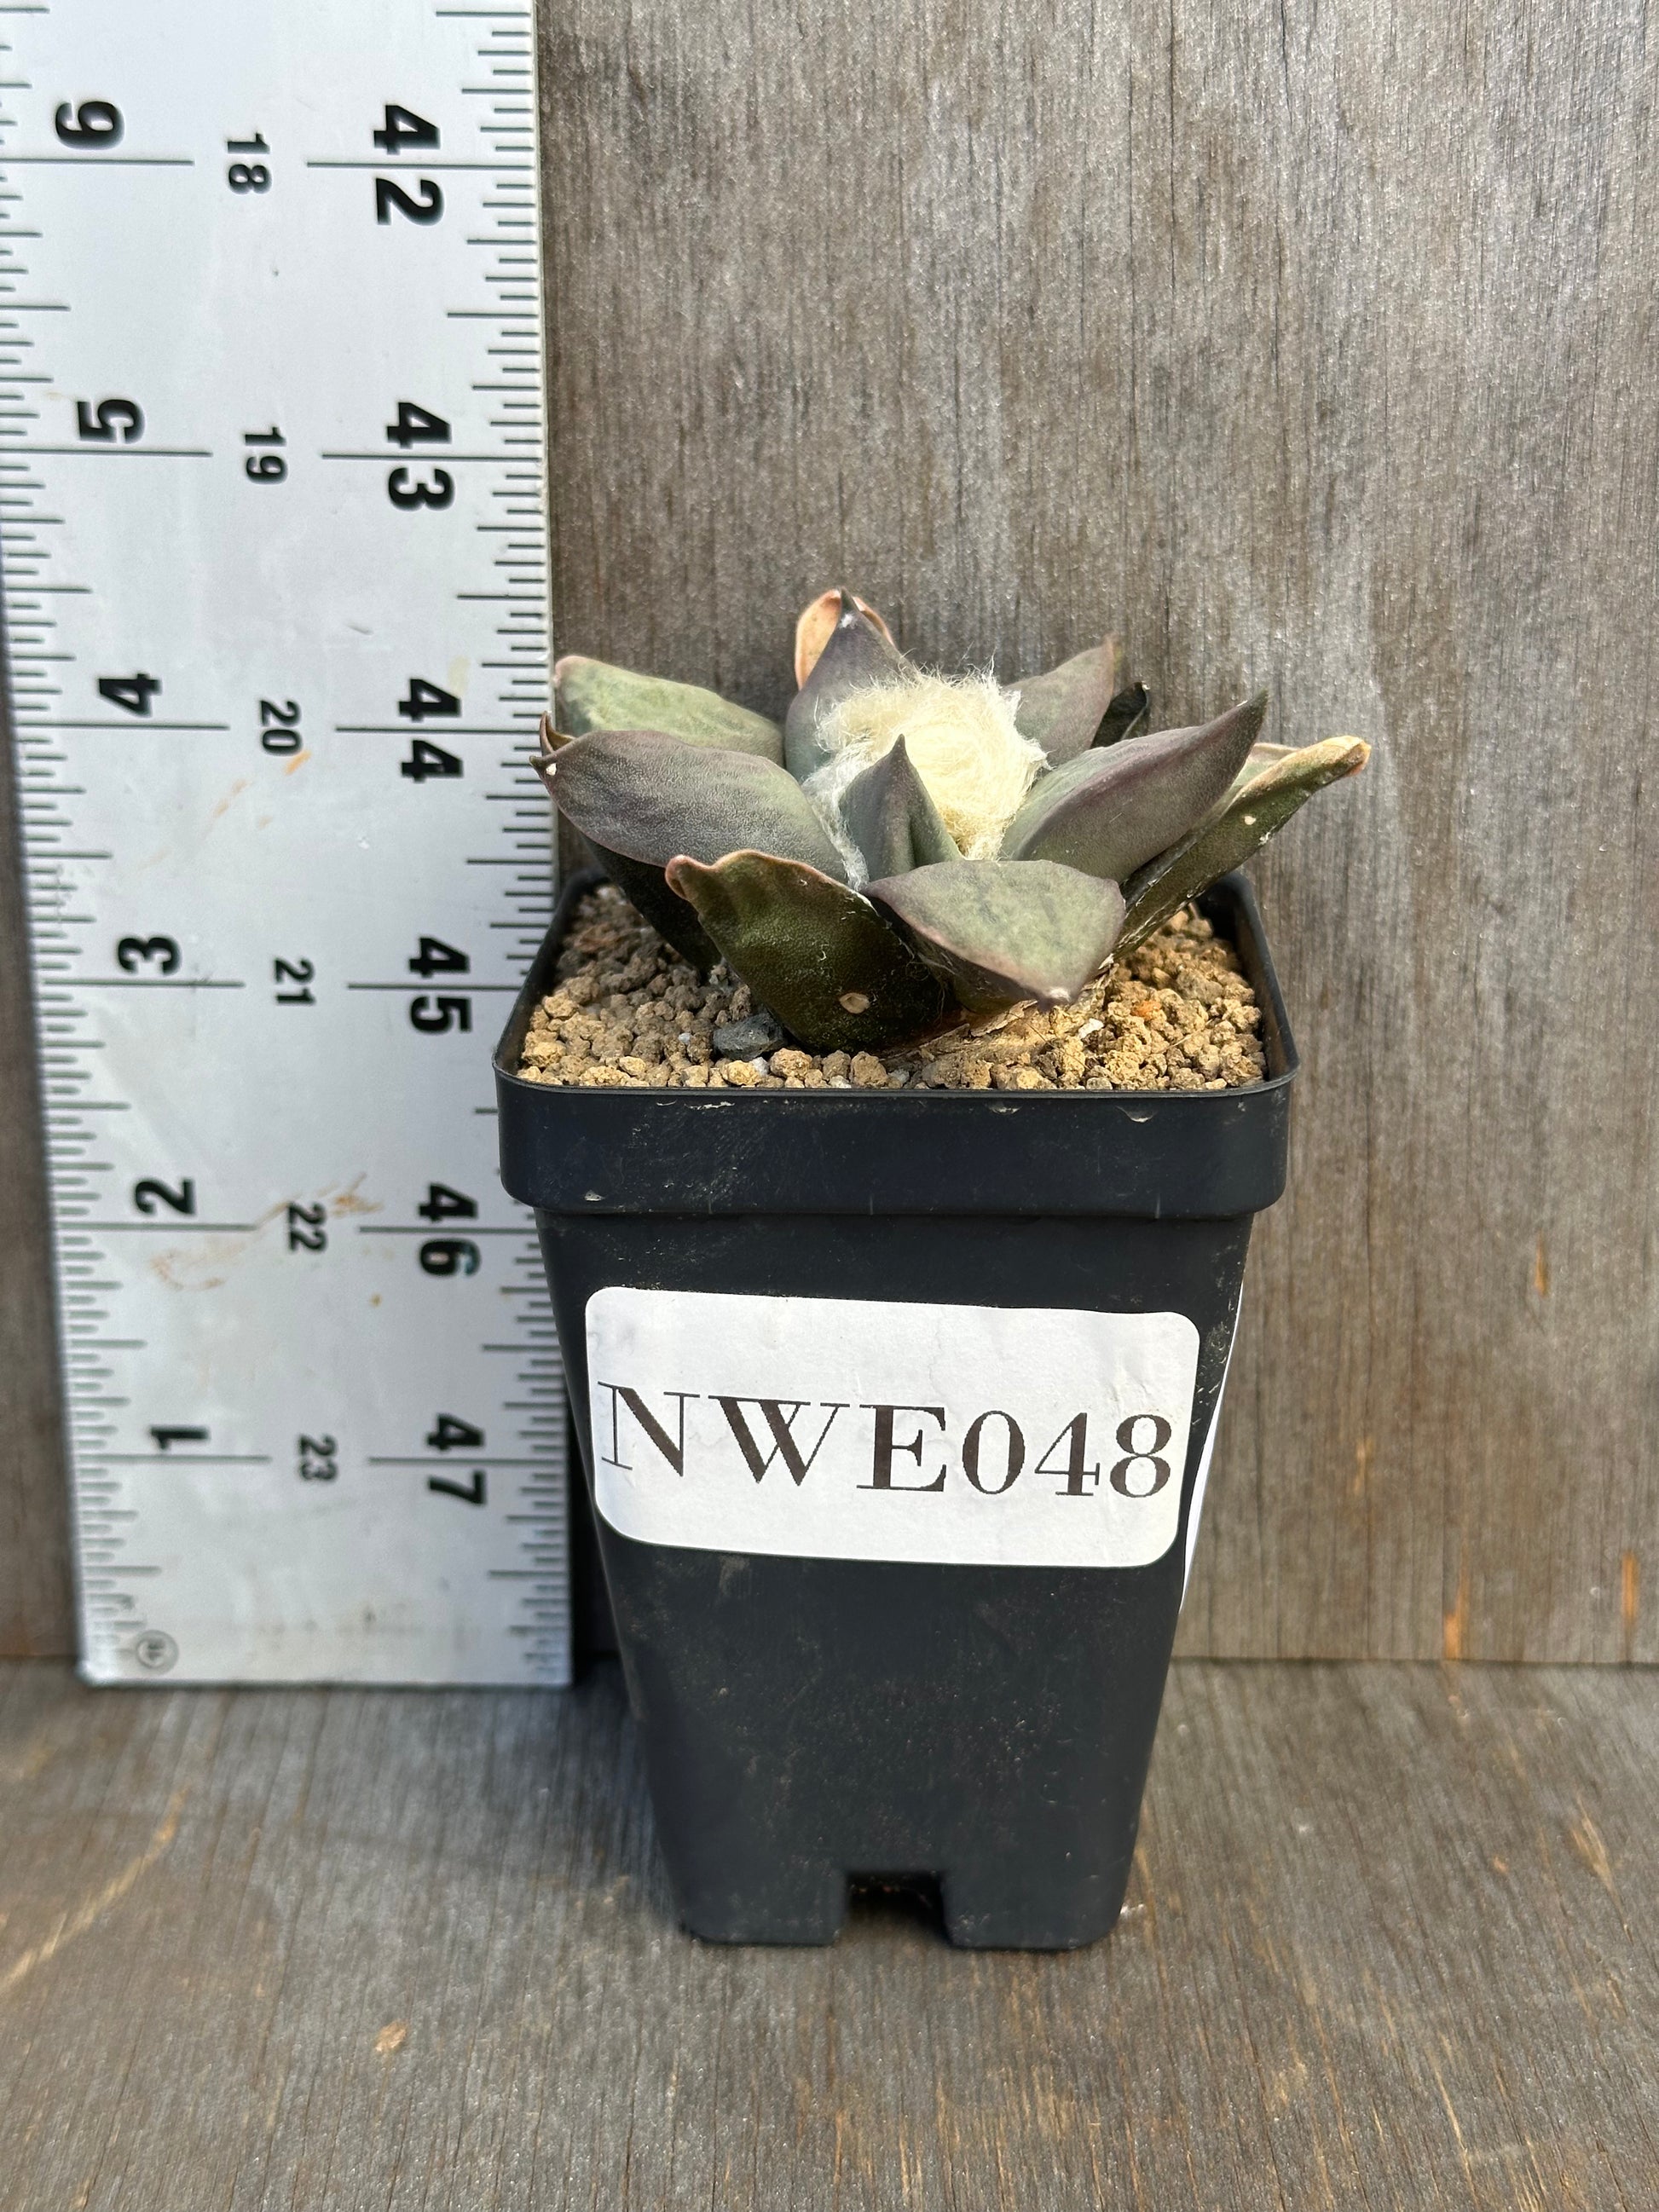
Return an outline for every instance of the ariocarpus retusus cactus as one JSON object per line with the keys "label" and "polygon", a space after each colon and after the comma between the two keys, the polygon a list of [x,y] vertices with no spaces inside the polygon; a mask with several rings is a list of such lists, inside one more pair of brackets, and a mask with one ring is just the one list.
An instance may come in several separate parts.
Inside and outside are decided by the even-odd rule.
{"label": "ariocarpus retusus cactus", "polygon": [[555,714],[544,724],[542,771],[556,803],[621,887],[665,939],[704,970],[720,957],[793,1036],[813,1050],[882,1050],[960,1019],[984,1020],[1019,1002],[1069,1002],[1103,969],[1269,837],[1316,789],[1364,766],[1369,746],[1348,737],[1296,749],[1261,742],[1265,693],[1195,728],[1148,732],[1145,686],[1117,687],[1115,649],[1109,641],[1006,690],[986,672],[952,678],[922,672],[898,652],[881,617],[844,590],[813,600],[796,628],[796,694],[782,726],[706,690],[569,655],[557,665]]}

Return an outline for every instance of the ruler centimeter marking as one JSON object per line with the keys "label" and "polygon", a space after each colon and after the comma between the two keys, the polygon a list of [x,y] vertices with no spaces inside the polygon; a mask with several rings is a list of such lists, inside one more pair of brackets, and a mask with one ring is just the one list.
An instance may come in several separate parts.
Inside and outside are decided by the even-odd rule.
{"label": "ruler centimeter marking", "polygon": [[281,9],[225,9],[214,0],[40,0],[0,9],[0,556],[53,1212],[87,1679],[555,1684],[569,1679],[562,1373],[532,1220],[498,1186],[489,1044],[551,912],[548,811],[530,764],[550,665],[532,1],[291,0]]}

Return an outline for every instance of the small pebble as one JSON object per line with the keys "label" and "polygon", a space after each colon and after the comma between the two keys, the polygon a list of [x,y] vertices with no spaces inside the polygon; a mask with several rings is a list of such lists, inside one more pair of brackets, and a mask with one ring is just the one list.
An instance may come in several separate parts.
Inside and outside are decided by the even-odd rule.
{"label": "small pebble", "polygon": [[815,1054],[789,1042],[779,1023],[722,964],[702,978],[655,934],[616,888],[605,884],[581,901],[558,962],[556,987],[538,1006],[523,1048],[520,1073],[530,1080],[556,1085],[713,1089],[1220,1090],[1260,1082],[1265,1072],[1259,1007],[1232,949],[1202,917],[1186,908],[1064,1008],[1018,1007],[976,1033],[967,1024],[924,1043],[876,1053]]}
{"label": "small pebble", "polygon": [[781,1025],[766,1009],[758,1009],[742,1018],[724,1024],[714,1030],[712,1041],[715,1051],[725,1057],[750,1059],[757,1055],[768,1054],[785,1043],[785,1033]]}

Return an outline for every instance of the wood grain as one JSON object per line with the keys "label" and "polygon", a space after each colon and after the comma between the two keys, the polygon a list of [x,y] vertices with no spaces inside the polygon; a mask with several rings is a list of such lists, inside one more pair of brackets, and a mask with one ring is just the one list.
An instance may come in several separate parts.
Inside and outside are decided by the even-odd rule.
{"label": "wood grain", "polygon": [[917,1906],[867,1901],[832,1950],[787,1952],[703,1948],[672,1925],[614,1667],[573,1693],[87,1692],[40,1662],[0,1674],[0,2209],[170,2206],[371,2212],[879,2212],[1088,2207],[1528,2212],[1650,2203],[1659,2117],[1659,1943],[1647,1905],[1659,1885],[1659,1711],[1644,1678],[1619,1670],[1180,1665],[1172,1678],[1127,1911],[1109,1943],[1070,1956],[952,1953]]}
{"label": "wood grain", "polygon": [[1261,1226],[1184,1649],[1219,1653],[1624,1660],[1658,1657],[1659,1421],[1651,1109],[1659,1073],[1659,830],[1642,757],[1654,722],[1659,454],[1651,392],[1654,79],[1641,6],[1473,1],[1425,13],[1359,0],[1333,7],[957,0],[736,15],[680,0],[571,0],[544,19],[556,620],[562,643],[780,705],[793,610],[842,577],[883,608],[920,654],[1029,672],[1116,628],[1169,719],[1192,720],[1267,680],[1285,738],[1357,731],[1378,748],[1366,777],[1318,801],[1259,867],[1261,887],[1304,1056],[1290,1199]]}
{"label": "wood grain", "polygon": [[[991,658],[1012,678],[1118,628],[1169,717],[1194,715],[1269,680],[1286,737],[1358,730],[1378,747],[1366,777],[1316,804],[1260,867],[1264,902],[1305,1055],[1291,1195],[1261,1230],[1183,1648],[1215,1653],[1603,1660],[1659,1658],[1659,1330],[1651,1125],[1659,1065],[1659,831],[1644,762],[1658,669],[1659,437],[1650,402],[1658,187],[1648,9],[1628,0],[1480,0],[1419,12],[1368,0],[1210,8],[1192,0],[941,0],[746,13],[670,0],[569,0],[544,13],[556,613],[561,641],[779,705],[797,603],[842,574],[869,593],[923,655]],[[7,1194],[0,1632],[31,1649],[64,1640],[59,1471],[46,1374],[46,1261],[14,913],[0,902],[0,1185]]]}

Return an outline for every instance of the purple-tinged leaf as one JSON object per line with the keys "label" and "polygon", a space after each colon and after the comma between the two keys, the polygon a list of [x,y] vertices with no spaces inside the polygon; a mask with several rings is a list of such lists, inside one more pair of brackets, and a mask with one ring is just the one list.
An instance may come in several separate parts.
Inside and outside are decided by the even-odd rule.
{"label": "purple-tinged leaf", "polygon": [[1040,675],[1022,680],[1017,686],[1018,696],[1014,720],[1022,735],[1039,744],[1052,765],[1058,765],[1089,750],[1113,699],[1118,665],[1117,641],[1109,638]]}
{"label": "purple-tinged leaf", "polygon": [[841,811],[844,826],[864,860],[867,877],[878,878],[906,872],[919,866],[958,859],[961,854],[909,757],[905,740],[901,737],[890,750],[854,778],[842,795]]}
{"label": "purple-tinged leaf", "polygon": [[805,683],[789,706],[784,726],[784,758],[790,773],[802,781],[830,756],[817,736],[820,719],[857,690],[901,680],[912,668],[885,631],[862,610],[854,595],[842,589],[841,612]]}
{"label": "purple-tinged leaf", "polygon": [[1025,1000],[1061,1005],[1073,1000],[1102,969],[1117,939],[1125,907],[1117,886],[1062,866],[1040,860],[963,860],[923,867],[867,886],[868,899],[902,926],[921,958],[948,982],[959,1002],[972,1014],[981,1016]]}
{"label": "purple-tinged leaf", "polygon": [[559,728],[575,737],[614,731],[651,730],[678,737],[690,744],[741,751],[781,764],[783,757],[782,732],[776,723],[702,687],[643,675],[581,654],[562,657],[554,668],[556,713]]}
{"label": "purple-tinged leaf", "polygon": [[701,746],[664,732],[637,731],[599,732],[574,740],[538,767],[561,811],[593,845],[659,866],[683,853],[707,864],[759,842],[781,857],[805,861],[838,878],[845,878],[842,860],[810,802],[783,768],[751,754]]}
{"label": "purple-tinged leaf", "polygon": [[[793,664],[796,690],[805,687],[842,611],[845,594],[834,587],[818,595],[804,608],[796,625]],[[882,615],[865,600],[854,599],[858,607],[891,643],[891,634]]]}
{"label": "purple-tinged leaf", "polygon": [[1141,867],[1124,886],[1129,905],[1119,951],[1125,953],[1150,935],[1179,908],[1258,849],[1321,787],[1362,769],[1370,754],[1370,745],[1357,738],[1340,737],[1287,751],[1231,794],[1224,804],[1179,842]]}
{"label": "purple-tinged leaf", "polygon": [[1115,883],[1184,836],[1220,799],[1243,766],[1266,714],[1267,697],[1263,692],[1204,726],[1127,738],[1104,750],[1091,750],[1042,778],[1005,833],[1001,854],[1008,860],[1047,859]]}

